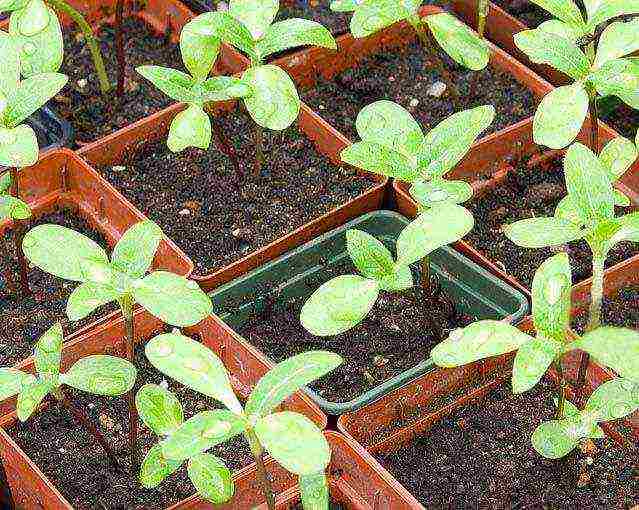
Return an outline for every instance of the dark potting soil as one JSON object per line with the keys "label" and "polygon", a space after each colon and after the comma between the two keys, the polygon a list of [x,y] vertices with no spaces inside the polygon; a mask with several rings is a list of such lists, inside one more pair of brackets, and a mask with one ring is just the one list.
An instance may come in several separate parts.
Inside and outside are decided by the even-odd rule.
{"label": "dark potting soil", "polygon": [[292,18],[301,18],[315,21],[321,24],[325,27],[334,35],[340,35],[349,31],[349,26],[351,13],[347,13],[333,12],[330,8],[331,0],[290,0],[288,3],[281,2],[281,4],[276,21],[284,20]]}
{"label": "dark potting soil", "polygon": [[[76,404],[88,413],[93,422],[98,424],[106,439],[115,451],[122,470],[115,469],[109,462],[107,456],[91,435],[75,422],[66,409],[54,404],[39,412],[26,423],[16,425],[8,431],[17,443],[44,473],[75,509],[82,510],[96,509],[107,510],[153,509],[166,508],[194,494],[195,490],[189,480],[185,464],[156,489],[145,489],[138,483],[138,473],[131,474],[128,450],[128,409],[125,397],[113,398],[97,397],[77,391],[69,391]],[[145,358],[143,344],[139,344],[136,350],[136,364],[138,371],[136,390],[147,383],[168,385],[168,389],[175,393],[184,408],[185,420],[202,411],[220,407],[215,401],[177,383],[156,370]],[[210,451],[225,461],[228,467],[234,471],[251,463],[251,453],[243,438],[239,436],[224,444],[216,447]],[[138,453],[140,462],[152,446],[159,442],[159,438],[140,421],[138,433]]]}
{"label": "dark potting soil", "polygon": [[255,177],[253,170],[254,155],[253,124],[247,115],[236,112],[217,118],[226,135],[235,145],[243,173],[239,180],[231,161],[212,144],[209,150],[190,149],[178,154],[171,153],[163,140],[147,144],[119,166],[103,168],[102,173],[142,211],[158,223],[163,229],[196,263],[196,274],[205,274],[234,262],[308,222],[355,198],[374,185],[374,180],[358,175],[349,169],[335,166],[315,149],[314,143],[300,133],[295,125],[283,132],[264,131],[265,164],[260,177]]}
{"label": "dark potting soil", "polygon": [[[381,292],[378,301],[363,322],[351,330],[336,336],[324,337],[314,337],[300,325],[299,315],[306,298],[295,298],[284,301],[273,301],[246,321],[238,330],[243,337],[275,361],[279,362],[291,356],[311,350],[327,350],[342,355],[345,363],[309,386],[330,402],[348,402],[395,376],[413,367],[428,358],[431,348],[446,338],[450,330],[468,325],[476,319],[459,310],[454,301],[442,290],[435,278],[432,278],[431,290],[427,291],[418,286],[401,293]],[[321,281],[311,277],[306,283],[311,292],[318,288],[326,279],[324,274]],[[346,269],[335,274],[348,274],[353,269]]]}
{"label": "dark potting soil", "polygon": [[527,0],[493,0],[494,3],[510,14],[517,18],[531,29],[536,28],[543,22],[553,18],[547,11]]}
{"label": "dark potting soil", "polygon": [[406,445],[391,453],[377,455],[377,459],[426,507],[435,509],[472,508],[510,509],[519,508],[552,509],[628,509],[639,503],[639,452],[624,449],[609,439],[587,440],[564,461],[545,460],[531,447],[530,436],[541,422],[554,418],[553,396],[555,391],[549,383],[543,382],[536,388],[521,395],[513,396],[509,383],[494,390],[486,397],[468,405],[436,423],[430,431],[416,436]]}
{"label": "dark potting soil", "polygon": [[[603,325],[608,325],[633,329],[639,329],[639,286],[627,286],[621,288],[611,296],[603,298],[601,319]],[[580,335],[584,332],[589,318],[589,314],[588,310],[584,310],[577,315],[573,320],[573,327]]]}
{"label": "dark potting soil", "polygon": [[624,103],[618,102],[619,103],[611,112],[602,115],[602,119],[614,129],[623,136],[634,141],[639,124],[639,111],[635,110]]}
{"label": "dark potting soil", "polygon": [[[537,167],[530,170],[523,161],[515,165],[515,171],[508,174],[504,182],[477,198],[472,199],[467,205],[475,217],[475,229],[465,238],[472,246],[487,256],[508,274],[513,276],[526,287],[530,289],[535,272],[544,261],[559,251],[566,251],[570,258],[573,282],[578,283],[592,276],[592,254],[585,241],[577,241],[559,247],[538,249],[521,248],[510,241],[501,231],[503,226],[525,218],[545,216],[553,216],[557,204],[566,194],[563,169],[561,160],[557,160],[544,167]],[[608,267],[639,253],[639,244],[624,242],[612,249],[606,262]],[[622,215],[624,210],[620,208],[617,213]]]}
{"label": "dark potting soil", "polygon": [[[427,57],[421,44],[413,42],[404,49],[391,52],[383,51],[364,60],[354,68],[346,70],[329,81],[319,80],[315,88],[299,91],[302,99],[339,131],[351,140],[359,140],[355,127],[356,118],[363,107],[378,100],[388,100],[396,102],[412,113],[425,132],[457,111],[481,105],[494,105],[496,110],[495,120],[485,134],[500,130],[534,114],[535,108],[534,95],[511,76],[490,66],[481,71],[470,71],[455,64],[440,51],[439,55],[444,59],[460,94],[460,107],[455,106],[448,92],[440,97],[429,96],[429,91],[441,78],[434,67],[426,63]],[[477,80],[476,93],[472,96],[469,91],[473,80]]]}
{"label": "dark potting soil", "polygon": [[81,32],[75,29],[64,30],[65,56],[61,72],[69,76],[69,83],[55,98],[55,109],[73,125],[77,142],[90,142],[107,135],[131,123],[158,111],[174,102],[134,70],[137,66],[150,64],[164,66],[184,70],[178,45],[171,43],[168,37],[154,32],[152,28],[137,18],[129,17],[124,22],[126,65],[125,93],[123,98],[116,98],[115,85],[117,81],[117,67],[114,46],[114,28],[106,24],[97,34],[108,74],[113,87],[106,98],[101,95],[99,84],[89,49]]}
{"label": "dark potting soil", "polygon": [[[0,351],[0,366],[8,366],[30,356],[34,345],[41,335],[57,321],[61,322],[67,335],[115,309],[115,305],[107,305],[100,308],[83,320],[72,322],[68,320],[65,310],[68,297],[77,286],[77,282],[66,281],[46,273],[35,267],[29,269],[29,283],[32,294],[24,299],[21,294],[10,293],[6,287],[0,287]],[[64,210],[45,215],[22,226],[25,232],[37,225],[49,223],[58,224],[85,234],[105,249],[109,246],[101,233],[97,232],[83,219],[72,212]],[[16,269],[14,273],[14,282],[20,286],[15,262],[13,234],[9,233],[5,240],[9,253],[12,270]],[[0,264],[7,261],[0,258]]]}

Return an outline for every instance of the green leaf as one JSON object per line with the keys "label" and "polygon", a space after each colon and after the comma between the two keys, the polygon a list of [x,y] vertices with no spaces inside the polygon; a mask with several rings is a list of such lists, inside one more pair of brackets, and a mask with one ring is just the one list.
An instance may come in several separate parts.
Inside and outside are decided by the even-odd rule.
{"label": "green leaf", "polygon": [[177,153],[189,147],[193,147],[206,150],[209,148],[211,139],[211,123],[208,116],[201,106],[192,103],[187,109],[178,113],[171,122],[167,142],[167,146],[172,152]]}
{"label": "green leaf", "polygon": [[615,0],[611,1],[595,0],[584,0],[588,14],[588,28],[590,32],[594,32],[595,28],[600,24],[612,19],[620,16],[639,13],[639,0]]}
{"label": "green leaf", "polygon": [[32,375],[10,367],[0,367],[0,402],[16,395],[24,388],[32,384],[36,381],[36,378]]}
{"label": "green leaf", "polygon": [[190,479],[197,491],[199,497],[214,504],[221,504],[228,501],[233,497],[234,491],[234,484],[231,473],[222,460],[210,454],[202,453],[190,459],[188,463],[188,474]]}
{"label": "green leaf", "polygon": [[154,488],[158,486],[169,476],[178,470],[182,466],[182,461],[170,460],[166,459],[162,453],[162,448],[160,444],[155,444],[148,452],[141,465],[140,469],[139,480],[142,486],[148,489]]}
{"label": "green leaf", "polygon": [[595,69],[601,67],[604,63],[627,55],[636,52],[639,48],[639,19],[626,22],[613,22],[605,28],[600,37],[597,47],[597,52],[594,64]]}
{"label": "green leaf", "polygon": [[629,329],[604,326],[587,333],[581,338],[576,340],[570,345],[574,348],[585,351],[595,358],[599,364],[612,368],[622,377],[630,379],[639,380],[639,332]]}
{"label": "green leaf", "polygon": [[634,212],[615,219],[614,221],[615,227],[614,234],[607,239],[609,248],[611,248],[619,242],[626,241],[639,242],[639,212]]}
{"label": "green leaf", "polygon": [[614,183],[617,180],[631,167],[639,155],[637,148],[633,142],[623,137],[616,137],[609,141],[600,152],[599,159],[603,166],[607,171],[610,181]]}
{"label": "green leaf", "polygon": [[521,247],[528,248],[541,248],[560,245],[582,238],[585,234],[581,227],[565,219],[553,217],[541,217],[537,218],[530,218],[518,221],[512,224],[503,226],[502,231],[513,243]]}
{"label": "green leaf", "polygon": [[38,375],[44,375],[57,376],[60,371],[61,356],[63,343],[63,331],[61,323],[57,322],[42,335],[37,342],[34,351],[35,365]]}
{"label": "green leaf", "polygon": [[157,250],[160,243],[164,236],[162,231],[159,226],[150,220],[144,220],[130,227],[123,235],[115,246],[111,256],[112,264],[132,278],[140,278],[150,269]]}
{"label": "green leaf", "polygon": [[8,105],[4,113],[4,122],[7,127],[15,127],[36,111],[61,90],[67,82],[68,78],[64,75],[56,73],[42,73],[23,80],[13,94],[8,97]]}
{"label": "green leaf", "polygon": [[182,276],[162,271],[156,271],[135,282],[133,286],[133,294],[136,301],[152,314],[168,324],[179,327],[190,327],[200,322],[211,313],[212,306],[210,298],[200,288],[197,283]]}
{"label": "green leaf", "polygon": [[[14,128],[8,128],[0,127],[0,165],[6,167],[12,167],[23,168],[33,165],[38,161],[39,151],[37,138],[35,133],[31,127],[27,125],[21,125]],[[10,206],[19,208],[14,214],[20,214],[20,210],[24,211],[22,204],[15,202]]]}
{"label": "green leaf", "polygon": [[564,170],[567,190],[575,204],[581,218],[589,225],[601,220],[614,218],[614,196],[612,192],[612,185],[606,170],[596,155],[587,147],[579,143],[575,143],[569,147],[564,160]]}
{"label": "green leaf", "polygon": [[31,263],[48,273],[66,280],[83,281],[85,277],[83,261],[88,260],[101,261],[108,264],[107,255],[101,247],[87,236],[62,226],[50,224],[37,225],[25,235],[22,245],[24,253]]}
{"label": "green leaf", "polygon": [[129,293],[133,280],[125,274],[120,271],[113,265],[104,261],[87,258],[80,261],[82,272],[82,281],[96,284],[106,288],[117,294],[118,296]]}
{"label": "green leaf", "polygon": [[286,72],[281,67],[270,65],[250,67],[244,74],[242,79],[251,85],[254,94],[244,98],[245,105],[254,121],[262,127],[274,130],[282,130],[287,128],[297,119],[301,104],[295,84]]}
{"label": "green leaf", "polygon": [[566,23],[556,19],[551,19],[540,24],[537,29],[545,32],[551,34],[561,37],[570,41],[575,42],[587,33],[585,27],[580,27],[576,25]]}
{"label": "green leaf", "polygon": [[390,292],[397,292],[408,289],[413,287],[414,284],[411,270],[409,266],[397,266],[396,264],[394,273],[387,275],[378,281],[380,289]]}
{"label": "green leaf", "polygon": [[0,75],[0,96],[6,100],[19,85],[20,75],[20,58],[17,45],[15,39],[5,32],[0,30],[0,58],[3,63],[3,71]]}
{"label": "green leaf", "polygon": [[246,404],[245,412],[254,420],[273,411],[286,399],[302,387],[325,375],[343,363],[343,359],[339,355],[323,351],[311,351],[294,356],[279,363],[260,379],[251,393]]}
{"label": "green leaf", "polygon": [[279,8],[279,0],[230,0],[229,5],[229,13],[247,27],[254,39],[257,39],[263,36],[275,18]]}
{"label": "green leaf", "polygon": [[578,209],[573,199],[569,194],[559,201],[555,209],[555,218],[567,221],[576,225],[577,226],[583,225],[583,221],[581,217]]}
{"label": "green leaf", "polygon": [[236,414],[243,414],[243,409],[232,389],[227,372],[222,362],[215,353],[200,343],[178,333],[171,333],[157,336],[147,343],[145,350],[146,356],[153,366],[166,375],[186,386],[205,395],[212,397],[224,404],[227,408]]}
{"label": "green leaf", "polygon": [[376,280],[380,280],[389,275],[394,273],[395,269],[395,265],[393,257],[391,253],[384,245],[384,244],[368,233],[355,229],[349,229],[346,233],[346,241],[348,253],[355,266],[363,276]]}
{"label": "green leaf", "polygon": [[[417,13],[417,9],[414,2],[398,2],[395,0],[376,0],[378,1],[359,2],[350,23],[350,27],[353,37],[358,38],[363,38],[373,34],[399,21],[407,19],[408,17]],[[338,5],[341,10],[347,7]]]}
{"label": "green leaf", "polygon": [[471,185],[464,181],[449,181],[442,179],[437,179],[432,181],[418,181],[413,184],[410,189],[411,196],[417,201],[419,205],[426,208],[436,206],[445,203],[459,204],[465,202],[471,198],[473,194],[473,189]]}
{"label": "green leaf", "polygon": [[265,416],[255,424],[255,432],[261,442],[276,461],[289,472],[299,475],[311,475],[324,471],[330,461],[331,454],[328,442],[318,427],[308,418],[295,412],[285,411]]}
{"label": "green leaf", "polygon": [[598,93],[603,97],[612,96],[616,96],[634,109],[639,109],[639,59],[634,59],[626,58],[608,61],[602,67],[591,74],[588,79],[595,87]]}
{"label": "green leaf", "polygon": [[246,97],[252,93],[251,87],[246,83],[240,79],[234,77],[220,76],[208,78],[201,86],[202,92],[202,99],[205,103],[225,101],[233,99]]}
{"label": "green leaf", "polygon": [[494,320],[483,320],[474,323],[464,328],[452,331],[448,338],[435,347],[431,352],[431,359],[440,367],[451,367],[462,366],[483,359],[507,353],[518,349],[524,344],[531,341],[531,337],[510,324]]}
{"label": "green leaf", "polygon": [[313,293],[303,306],[300,315],[300,320],[303,327],[312,334],[316,336],[329,336],[341,334],[359,324],[368,314],[374,305],[379,294],[379,285],[376,281],[353,275],[343,275],[326,282]]}
{"label": "green leaf", "polygon": [[7,171],[0,175],[0,194],[7,193],[9,192],[12,184],[12,180],[11,173]]}
{"label": "green leaf", "polygon": [[565,38],[539,29],[525,31],[514,34],[514,41],[518,48],[525,53],[532,62],[540,64],[547,64],[576,80],[584,78],[590,72],[590,63],[587,57],[574,41]]}
{"label": "green leaf", "polygon": [[492,105],[481,106],[455,113],[442,121],[427,134],[419,156],[419,165],[423,168],[427,178],[441,177],[461,161],[481,133],[489,127],[495,116],[495,110]]}
{"label": "green leaf", "polygon": [[584,410],[596,417],[596,422],[605,422],[623,418],[630,415],[639,409],[639,379],[634,380],[622,378],[617,378],[606,382],[597,387],[587,401]]}
{"label": "green leaf", "polygon": [[136,368],[127,360],[117,357],[105,355],[91,355],[78,360],[61,378],[61,382],[79,390],[97,395],[110,396],[118,396],[128,392],[133,388],[137,374]]}
{"label": "green leaf", "polygon": [[337,45],[330,31],[320,24],[313,21],[296,18],[277,22],[269,26],[265,34],[257,43],[257,51],[261,58],[277,52],[301,46],[315,46],[333,49],[337,49]]}
{"label": "green leaf", "polygon": [[120,297],[120,293],[116,290],[110,287],[91,282],[85,282],[74,289],[68,299],[66,307],[66,313],[70,321],[77,321],[86,317],[99,307],[116,300]]}
{"label": "green leaf", "polygon": [[554,149],[562,149],[574,141],[581,129],[587,114],[589,101],[587,93],[581,83],[556,88],[543,98],[535,114],[533,122],[533,137],[535,143]]}
{"label": "green leaf", "polygon": [[197,414],[185,422],[166,439],[161,443],[163,454],[167,459],[185,460],[194,456],[228,440],[243,432],[245,428],[245,422],[239,415],[227,410],[218,409],[211,411],[205,411]]}
{"label": "green leaf", "polygon": [[407,157],[383,145],[364,141],[352,144],[344,149],[341,153],[341,158],[343,162],[365,170],[374,173],[398,179],[407,182],[411,182],[419,175],[419,169],[409,161]]}
{"label": "green leaf", "polygon": [[552,339],[539,336],[520,346],[515,357],[512,376],[512,383],[513,393],[517,394],[525,392],[536,386],[546,373],[548,369],[555,359],[562,351],[563,347],[561,343]]}
{"label": "green leaf", "polygon": [[329,492],[328,480],[324,472],[313,474],[299,476],[299,486],[302,503],[304,510],[324,510],[328,509],[329,501],[330,497]]}
{"label": "green leaf", "polygon": [[571,430],[571,422],[567,420],[552,420],[541,424],[534,432],[532,436],[532,445],[539,454],[548,459],[558,459],[564,457],[576,447],[580,438]]}
{"label": "green leaf", "polygon": [[572,281],[570,264],[567,253],[559,253],[545,261],[535,273],[532,285],[532,302],[534,325],[539,335],[562,343],[566,341],[566,334],[570,327],[571,293]]}
{"label": "green leaf", "polygon": [[359,0],[333,0],[330,6],[331,10],[335,12],[352,12],[356,10],[361,3]]}
{"label": "green leaf", "polygon": [[25,202],[9,195],[4,195],[0,194],[0,221],[6,218],[10,218],[18,220],[24,220],[31,217],[31,209]]}
{"label": "green leaf", "polygon": [[424,141],[424,136],[420,127],[411,114],[401,106],[391,101],[383,100],[372,103],[363,108],[357,116],[356,125],[357,132],[363,141],[387,147],[408,157],[416,154]]}
{"label": "green leaf", "polygon": [[435,39],[444,51],[454,60],[459,64],[469,69],[478,71],[486,67],[489,61],[491,52],[487,42],[481,38],[467,26],[448,13],[443,12],[437,14],[426,16],[425,21],[428,25]]}
{"label": "green leaf", "polygon": [[[581,417],[581,411],[573,404],[570,401],[566,400],[564,402],[564,413],[567,419],[572,419],[578,421]],[[606,435],[602,428],[597,425],[596,423],[592,423],[590,431],[587,435],[587,437],[601,439],[606,437]],[[558,406],[558,400],[555,396],[554,400],[555,406]]]}
{"label": "green leaf", "polygon": [[[18,21],[18,27],[21,34],[27,36],[32,36],[44,30],[51,21],[52,16],[45,3],[41,0],[30,0],[21,11],[17,13]],[[54,13],[52,17],[56,17]]]}
{"label": "green leaf", "polygon": [[615,206],[618,207],[629,207],[631,204],[630,198],[625,195],[620,191],[616,189],[613,189],[613,193],[615,198]]}
{"label": "green leaf", "polygon": [[146,65],[135,68],[137,72],[156,86],[161,91],[168,96],[176,101],[190,103],[198,103],[201,99],[199,95],[193,88],[194,82],[192,77],[183,72],[170,68],[152,65]]}
{"label": "green leaf", "polygon": [[17,398],[16,410],[18,419],[23,422],[29,419],[29,418],[38,407],[43,400],[54,387],[55,383],[49,379],[38,379],[27,385],[23,386]]}
{"label": "green leaf", "polygon": [[584,21],[580,9],[572,0],[530,0],[535,4],[549,12],[555,17],[569,24],[579,26],[584,26]]}
{"label": "green leaf", "polygon": [[408,265],[420,260],[437,249],[448,245],[459,240],[472,230],[474,223],[473,215],[466,209],[458,205],[449,203],[430,208],[415,219],[401,232],[397,241],[397,265]]}
{"label": "green leaf", "polygon": [[180,48],[182,59],[186,68],[197,81],[202,81],[207,78],[218,56],[221,45],[219,39],[210,35],[210,30],[206,19],[198,16],[184,25],[180,34]]}
{"label": "green leaf", "polygon": [[148,427],[158,436],[168,436],[175,432],[182,424],[184,420],[183,408],[177,397],[170,391],[158,385],[152,384],[146,384],[137,391],[135,402],[140,417],[144,424]]}

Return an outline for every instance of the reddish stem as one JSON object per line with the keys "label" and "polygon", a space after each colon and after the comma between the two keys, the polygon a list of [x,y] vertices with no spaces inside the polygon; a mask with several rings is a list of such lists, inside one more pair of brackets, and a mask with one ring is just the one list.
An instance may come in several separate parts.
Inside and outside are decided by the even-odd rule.
{"label": "reddish stem", "polygon": [[[138,413],[135,401],[135,392],[132,388],[127,394],[127,398],[129,414],[129,436],[130,458],[132,470],[136,472],[138,468],[137,454],[138,418]],[[135,362],[135,340],[133,312],[133,301],[129,298],[125,298],[122,304],[122,310],[125,320],[126,338],[126,357],[133,365]]]}
{"label": "reddish stem", "polygon": [[115,40],[117,64],[117,86],[116,93],[119,98],[122,98],[124,94],[125,76],[126,64],[124,46],[123,21],[123,14],[124,0],[117,0],[115,10]]}
{"label": "reddish stem", "polygon": [[[22,249],[22,241],[24,236],[24,232],[20,220],[14,220],[14,238],[15,254],[18,265],[22,292],[24,296],[29,296],[31,293],[29,286],[28,275],[28,265]],[[13,196],[16,198],[20,198],[20,192],[18,180],[18,173],[17,168],[13,167],[10,170],[13,189]]]}
{"label": "reddish stem", "polygon": [[242,172],[239,163],[238,157],[234,147],[232,146],[225,133],[222,126],[216,119],[214,115],[210,115],[213,133],[215,137],[216,143],[220,151],[230,159],[235,169],[238,180],[242,178]]}

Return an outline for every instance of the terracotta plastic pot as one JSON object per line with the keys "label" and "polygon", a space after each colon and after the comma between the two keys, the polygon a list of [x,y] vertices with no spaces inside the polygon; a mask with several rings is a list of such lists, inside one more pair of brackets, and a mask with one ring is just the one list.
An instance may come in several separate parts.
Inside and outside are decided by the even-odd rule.
{"label": "terracotta plastic pot", "polygon": [[[539,154],[539,147],[534,144],[532,136],[532,123],[525,123],[501,133],[492,134],[476,143],[460,163],[446,177],[450,179],[464,180],[472,185],[476,196],[480,196],[487,191],[498,186],[513,169],[507,161],[513,156],[532,156],[528,164],[532,168],[538,167],[555,158],[561,157],[566,151],[549,151]],[[530,289],[516,278],[508,273],[487,255],[477,250],[467,241],[461,241],[454,246],[471,259],[525,294],[530,298]],[[393,189],[398,210],[406,216],[413,217],[417,214],[417,205],[409,192],[409,185],[394,179]],[[617,182],[616,187],[630,198],[633,205],[639,207],[639,177],[634,166]],[[602,144],[619,135],[611,128],[600,122],[600,143]],[[590,123],[588,119],[579,136],[580,141],[587,142],[590,131]]]}
{"label": "terracotta plastic pot", "polygon": [[[348,229],[355,228],[368,232],[384,242],[392,250],[399,234],[410,221],[396,213],[388,211],[377,211],[363,216],[308,243],[224,286],[211,293],[214,307],[228,326],[226,334],[233,337],[236,342],[249,343],[235,331],[251,320],[252,313],[261,311],[268,298],[264,293],[276,288],[278,301],[300,296],[309,297],[317,287],[309,287],[305,282],[310,278],[317,281],[317,286],[335,276],[332,266],[338,266],[348,259],[345,236]],[[483,318],[501,319],[516,323],[524,317],[528,310],[526,298],[454,250],[444,247],[431,254],[431,271],[436,275],[441,286],[451,297],[464,313]],[[327,414],[337,416],[368,404],[380,396],[433,369],[433,363],[425,358],[421,363],[363,393],[349,402],[330,402],[311,389],[305,389],[311,397]],[[259,358],[270,364],[267,354],[258,353]]]}
{"label": "terracotta plastic pot", "polygon": [[[0,402],[0,457],[4,464],[17,506],[27,509],[55,510],[72,508],[55,487],[3,429],[9,428],[16,422],[15,407],[15,398]],[[243,345],[234,343],[231,337],[220,335],[220,330],[225,326],[212,315],[192,328],[185,328],[183,333],[198,339],[213,350],[220,356],[231,376],[231,383],[239,397],[245,400],[258,380],[270,367],[254,356],[252,352]],[[125,323],[119,313],[113,313],[101,324],[85,334],[76,336],[64,345],[62,359],[63,371],[80,358],[91,354],[105,354],[125,356]],[[282,404],[282,408],[299,412],[310,418],[322,429],[326,428],[327,418],[302,392],[290,397]],[[144,339],[166,331],[166,325],[143,310],[137,310],[134,317],[137,339]],[[33,373],[35,369],[33,357],[16,366],[21,370]]]}
{"label": "terracotta plastic pot", "polygon": [[[369,175],[375,180],[376,184],[356,198],[338,207],[229,265],[210,274],[192,276],[206,290],[211,290],[253,269],[315,237],[364,213],[380,208],[383,202],[388,179],[363,172],[357,172],[361,175]],[[78,153],[94,165],[99,166],[114,165],[124,160],[149,141],[166,138],[171,120],[185,105],[177,104],[138,122],[95,143],[83,147]],[[350,143],[306,106],[302,105],[297,123],[301,133],[314,142],[317,151],[331,160],[334,165],[342,165],[338,154]],[[216,103],[214,111],[231,111],[235,106],[236,102]]]}

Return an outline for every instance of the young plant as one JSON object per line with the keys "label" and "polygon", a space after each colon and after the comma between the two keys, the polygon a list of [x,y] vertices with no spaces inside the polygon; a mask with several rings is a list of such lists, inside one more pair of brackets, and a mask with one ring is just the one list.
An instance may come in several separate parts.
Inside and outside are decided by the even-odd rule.
{"label": "young plant", "polygon": [[536,143],[555,149],[564,148],[574,141],[583,126],[586,117],[590,112],[591,130],[590,147],[595,153],[599,152],[599,120],[597,100],[608,96],[616,96],[633,108],[639,109],[639,59],[632,57],[626,57],[639,49],[639,18],[626,22],[617,21],[609,24],[597,39],[598,26],[618,16],[639,13],[639,3],[633,1],[613,0],[585,0],[586,17],[572,0],[531,0],[536,4],[550,12],[556,18],[542,23],[537,29],[524,31],[515,35],[515,44],[535,63],[548,64],[573,79],[575,83],[556,88],[543,98],[535,114],[533,126],[533,136]]}
{"label": "young plant", "polygon": [[317,22],[295,18],[273,23],[279,9],[279,0],[230,0],[227,11],[209,12],[198,16],[193,22],[193,30],[212,44],[219,41],[225,42],[235,47],[247,55],[252,60],[249,68],[242,73],[242,80],[250,89],[250,93],[243,97],[244,104],[255,123],[255,132],[254,137],[256,150],[255,171],[258,176],[263,163],[263,128],[280,131],[286,129],[297,119],[301,104],[295,84],[286,72],[278,66],[264,64],[265,59],[271,54],[304,45],[312,45],[336,49],[336,43],[330,32]]}
{"label": "young plant", "polygon": [[[82,319],[99,307],[114,301],[118,303],[125,321],[126,339],[126,360],[134,361],[135,338],[133,309],[136,303],[167,324],[180,327],[194,326],[210,314],[212,306],[210,299],[193,280],[165,271],[153,271],[148,274],[163,234],[160,228],[149,219],[136,224],[127,230],[115,246],[110,260],[104,250],[94,241],[82,234],[58,225],[47,224],[37,226],[27,233],[23,241],[24,253],[31,263],[46,272],[63,279],[81,283],[70,295],[65,311],[70,320],[75,321]],[[130,422],[130,442],[132,467],[136,468],[137,417],[134,392],[128,394]]]}
{"label": "young plant", "polygon": [[[483,359],[516,351],[512,374],[512,391],[517,394],[530,390],[542,379],[550,367],[554,366],[559,379],[556,419],[539,424],[532,436],[532,445],[538,453],[547,458],[556,459],[566,456],[585,438],[595,438],[603,436],[599,424],[628,416],[639,408],[639,332],[620,328],[599,328],[570,343],[567,333],[570,327],[571,290],[572,282],[568,256],[563,252],[545,261],[536,273],[533,283],[533,318],[537,336],[531,336],[504,322],[489,320],[476,322],[465,328],[454,331],[447,339],[432,350],[431,357],[436,364],[442,367],[457,367]],[[576,349],[590,353],[604,364],[617,371],[620,377],[602,384],[592,393],[582,412],[566,400],[566,381],[563,373],[562,360],[567,353]]]}
{"label": "young plant", "polygon": [[129,362],[120,358],[106,355],[93,355],[84,357],[73,364],[66,373],[60,373],[63,342],[63,331],[60,323],[56,323],[37,342],[34,351],[34,356],[37,376],[11,368],[0,368],[0,402],[17,395],[17,418],[23,422],[28,420],[45,398],[50,395],[59,403],[68,409],[76,421],[92,435],[104,450],[114,466],[118,466],[115,454],[104,437],[81,408],[75,405],[65,390],[64,386],[100,396],[119,396],[128,392],[133,388],[137,373],[135,367]]}
{"label": "young plant", "polygon": [[232,389],[227,371],[218,356],[205,346],[176,332],[156,336],[146,345],[146,356],[155,368],[180,383],[222,403],[227,409],[201,412],[185,422],[181,420],[175,401],[165,395],[160,399],[140,398],[141,415],[159,417],[152,428],[166,437],[155,450],[151,450],[144,463],[141,477],[145,483],[158,483],[188,459],[191,479],[201,496],[218,504],[233,494],[230,475],[219,459],[203,452],[240,434],[244,435],[255,458],[259,480],[269,510],[275,510],[275,499],[264,463],[265,450],[284,468],[299,477],[303,506],[307,509],[328,509],[328,486],[324,472],[330,460],[330,450],[325,438],[317,426],[303,415],[289,411],[276,412],[276,408],[287,398],[304,386],[339,366],[343,361],[338,355],[321,351],[308,352],[290,358],[278,364],[259,380],[243,409]]}
{"label": "young plant", "polygon": [[[432,207],[420,215],[401,232],[396,244],[397,261],[383,244],[368,233],[354,229],[348,230],[346,234],[347,249],[351,259],[361,275],[345,275],[336,277],[320,286],[310,297],[301,309],[300,319],[302,326],[314,336],[338,335],[358,325],[371,310],[378,298],[380,291],[397,292],[412,288],[413,280],[410,264],[426,258],[437,249],[459,240],[471,230],[474,224],[473,217],[468,210],[451,202]],[[427,287],[429,282],[429,270],[422,270],[422,286]],[[421,266],[427,269],[430,264],[426,263]]]}
{"label": "young plant", "polygon": [[486,67],[490,58],[490,50],[488,44],[468,27],[448,13],[444,12],[420,17],[421,0],[408,0],[400,2],[393,0],[334,0],[331,4],[331,10],[338,12],[354,12],[350,25],[352,35],[356,38],[367,37],[400,21],[408,21],[416,32],[429,58],[434,62],[456,105],[459,105],[459,92],[444,62],[437,52],[435,42],[457,63],[469,69],[478,71]]}
{"label": "young plant", "polygon": [[[637,149],[632,142],[623,138],[616,138],[609,142],[598,157],[584,145],[576,143],[569,148],[564,160],[564,171],[568,195],[559,202],[553,217],[538,217],[521,220],[503,228],[504,234],[517,245],[526,248],[538,248],[558,246],[581,239],[585,240],[592,251],[593,263],[590,312],[587,331],[592,331],[600,326],[605,261],[610,250],[621,241],[639,242],[639,212],[633,212],[619,217],[615,217],[615,206],[629,206],[629,199],[613,188],[613,183],[630,167],[637,157]],[[588,357],[585,353],[581,363],[577,384],[580,388],[585,382]]]}
{"label": "young plant", "polygon": [[[4,31],[0,31],[0,59],[2,63],[2,72],[0,76],[0,166],[10,169],[0,175],[0,222],[9,219],[14,221],[15,254],[19,268],[22,291],[26,296],[29,292],[27,265],[20,245],[22,232],[20,222],[31,217],[31,211],[28,205],[20,199],[20,193],[18,173],[19,169],[33,165],[38,161],[39,149],[36,135],[32,128],[23,122],[63,88],[67,81],[67,76],[57,73],[49,72],[33,75],[23,80],[19,79],[24,69],[15,39]],[[4,277],[10,289],[14,286],[8,263]]]}

